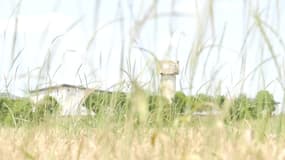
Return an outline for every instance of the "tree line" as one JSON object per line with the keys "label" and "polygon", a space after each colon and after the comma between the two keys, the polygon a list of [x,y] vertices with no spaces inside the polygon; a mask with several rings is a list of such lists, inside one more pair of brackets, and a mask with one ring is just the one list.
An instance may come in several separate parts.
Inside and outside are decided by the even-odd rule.
{"label": "tree line", "polygon": [[0,125],[5,126],[20,126],[29,123],[38,123],[44,121],[44,120],[56,115],[59,111],[60,107],[59,103],[53,97],[49,96],[45,96],[44,98],[39,101],[35,104],[31,102],[32,101],[28,98],[18,98],[0,97]]}
{"label": "tree line", "polygon": [[[266,118],[270,117],[275,109],[276,103],[272,94],[266,90],[261,90],[256,94],[255,98],[250,98],[243,94],[240,95],[236,98],[229,98],[223,95],[211,96],[206,94],[190,95],[186,95],[182,92],[176,92],[176,93],[171,103],[169,103],[167,99],[160,95],[154,94],[145,95],[145,99],[148,113],[148,120],[155,123],[155,119],[158,119],[170,122],[176,118],[183,115],[190,115],[199,112],[207,112],[210,114],[214,111],[226,110],[227,112],[226,120],[236,121],[242,119],[251,119]],[[33,122],[38,123],[53,116],[56,116],[60,109],[60,104],[52,97],[46,96],[35,104],[28,98],[18,98],[0,97],[0,125],[5,125],[16,126],[24,124],[27,122]],[[88,96],[83,103],[89,112],[96,117],[103,117],[107,114],[113,116],[116,121],[126,120],[130,111],[132,95],[121,92],[97,92],[95,91]]]}
{"label": "tree line", "polygon": [[[172,119],[178,116],[182,115],[195,113],[200,112],[206,112],[210,114],[215,111],[218,112],[222,110],[227,110],[227,120],[253,119],[260,118],[270,117],[274,111],[276,103],[273,96],[269,91],[265,90],[260,90],[254,98],[249,98],[244,93],[235,98],[229,98],[223,95],[211,96],[206,94],[190,95],[186,95],[182,92],[176,92],[176,93],[171,103],[169,103],[167,99],[160,95],[156,94],[151,94],[146,97],[148,108],[149,113],[153,113],[158,112],[158,110],[162,111],[164,115],[168,118]],[[107,106],[113,106],[114,111],[120,114],[126,114],[130,107],[129,98],[126,93],[119,92],[115,93],[101,93],[95,91],[86,99],[84,103],[88,110],[97,113],[101,113],[105,111]]]}

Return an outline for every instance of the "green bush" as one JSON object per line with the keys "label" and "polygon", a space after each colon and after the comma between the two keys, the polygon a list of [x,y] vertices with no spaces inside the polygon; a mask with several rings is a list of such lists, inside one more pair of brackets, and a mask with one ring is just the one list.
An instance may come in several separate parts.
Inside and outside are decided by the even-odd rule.
{"label": "green bush", "polygon": [[226,100],[226,97],[222,95],[219,95],[215,97],[215,100],[214,100],[217,105],[221,108],[222,108]]}
{"label": "green bush", "polygon": [[111,93],[98,92],[94,91],[96,92],[91,93],[86,99],[84,102],[84,106],[90,111],[95,112],[93,113],[98,113],[103,109],[101,108],[105,107],[110,104],[111,98],[112,97]]}
{"label": "green bush", "polygon": [[252,100],[248,98],[244,95],[243,94],[238,97],[238,98],[234,100],[233,104],[230,109],[229,113],[230,115],[230,119],[233,120],[247,119],[252,118],[256,118],[256,108],[254,104],[254,100]]}
{"label": "green bush", "polygon": [[23,98],[16,99],[6,98],[0,98],[0,120],[2,125],[14,126],[18,126],[26,123],[31,121],[32,105],[29,99]]}
{"label": "green bush", "polygon": [[187,103],[187,99],[186,95],[182,92],[176,92],[175,96],[174,97],[172,106],[173,106],[175,113],[183,113],[185,112],[185,108]]}
{"label": "green bush", "polygon": [[159,108],[161,108],[159,107],[163,108],[167,105],[169,105],[168,101],[165,97],[158,95],[152,95],[148,97],[149,111],[151,112],[155,111]]}
{"label": "green bush", "polygon": [[4,123],[6,118],[9,113],[10,115],[10,110],[12,109],[10,109],[13,104],[12,99],[6,98],[0,98],[0,122],[3,123]]}
{"label": "green bush", "polygon": [[167,98],[164,97],[159,95],[152,95],[148,97],[148,101],[150,114],[150,121],[154,121],[157,123],[163,123],[172,121],[174,118],[175,108],[174,110],[173,105],[170,104]]}
{"label": "green bush", "polygon": [[34,105],[35,108],[33,113],[32,114],[32,119],[37,122],[44,120],[49,117],[53,115],[57,114],[60,108],[60,106],[56,99],[50,96],[46,96]]}
{"label": "green bush", "polygon": [[[126,116],[127,111],[129,107],[128,99],[126,94],[122,92],[115,92],[111,93],[107,92],[101,92],[95,91],[89,95],[85,100],[84,102],[84,106],[91,112],[95,113],[95,115],[99,116],[103,116],[103,117],[107,114],[112,114],[116,120],[121,120],[125,118]],[[111,112],[113,113],[108,113]]]}
{"label": "green bush", "polygon": [[216,105],[216,104],[213,97],[205,94],[199,94],[196,96],[189,96],[188,99],[188,104],[192,105],[191,106],[191,110],[192,112],[199,111],[197,112],[202,111],[209,111],[213,109]]}
{"label": "green bush", "polygon": [[128,98],[126,94],[121,92],[114,92],[111,97],[111,102],[110,106],[114,108],[113,111],[115,112],[115,116],[116,120],[123,120],[125,119],[130,106],[129,103]]}
{"label": "green bush", "polygon": [[229,111],[229,118],[232,120],[248,119],[257,118],[266,118],[271,116],[273,111],[275,110],[275,102],[273,96],[268,91],[264,90],[258,92],[255,98],[256,99],[250,99],[245,96],[246,95],[240,95],[236,100],[235,98],[234,102]]}
{"label": "green bush", "polygon": [[258,92],[255,99],[255,103],[257,111],[257,116],[260,118],[270,117],[275,109],[275,101],[272,94],[271,94],[266,90],[262,90]]}
{"label": "green bush", "polygon": [[193,96],[187,96],[186,99],[186,106],[190,108],[187,109],[190,110],[192,112],[195,108],[196,104],[197,106],[198,101],[197,97]]}

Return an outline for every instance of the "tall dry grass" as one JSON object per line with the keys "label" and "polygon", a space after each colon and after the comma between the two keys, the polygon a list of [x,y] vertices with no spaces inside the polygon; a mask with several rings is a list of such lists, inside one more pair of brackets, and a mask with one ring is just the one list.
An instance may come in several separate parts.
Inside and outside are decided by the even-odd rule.
{"label": "tall dry grass", "polygon": [[29,128],[1,128],[0,133],[0,158],[3,159],[196,159],[238,159],[272,159],[281,160],[285,158],[284,141],[284,136],[279,138],[268,130],[261,138],[259,134],[254,126],[249,126],[245,121],[243,125],[231,126],[225,126],[222,122],[217,122],[210,125],[198,125],[194,127],[150,128],[141,127],[131,130],[127,127],[117,128],[94,128],[76,129],[68,131],[60,127],[50,126],[48,127],[44,126]]}
{"label": "tall dry grass", "polygon": [[[105,118],[103,114],[101,119],[79,123],[71,117],[65,125],[60,121],[16,128],[0,127],[0,159],[281,159],[285,159],[283,117],[267,121],[243,121],[232,124],[224,124],[221,117],[207,121],[182,117],[180,121],[167,126],[159,125],[155,127],[143,124],[134,125],[132,114],[121,124],[113,120],[111,116]],[[141,122],[145,122],[148,116],[146,98],[149,93],[148,89],[157,90],[159,77],[155,65],[160,57],[155,52],[156,47],[150,48],[142,41],[145,33],[152,27],[150,37],[156,44],[159,39],[158,29],[167,26],[170,37],[175,37],[175,20],[181,18],[186,21],[190,21],[193,16],[174,10],[179,1],[171,0],[169,8],[166,12],[160,10],[164,2],[156,0],[150,1],[117,1],[117,11],[113,20],[104,24],[100,23],[104,18],[100,12],[103,1],[94,0],[93,30],[87,42],[84,55],[95,55],[100,64],[99,69],[103,68],[106,61],[102,62],[102,57],[112,57],[111,53],[104,52],[97,55],[93,52],[96,48],[96,38],[101,31],[111,26],[119,27],[119,51],[115,54],[120,54],[119,72],[121,81],[118,88],[129,90],[133,89],[131,95],[132,111],[136,113]],[[265,81],[265,76],[271,76],[263,70],[266,63],[273,63],[274,72],[282,90],[283,97],[282,106],[284,105],[284,58],[279,54],[285,51],[283,39],[277,25],[272,24],[267,12],[273,12],[270,7],[264,10],[259,10],[262,5],[256,1],[243,1],[244,29],[240,50],[229,52],[238,56],[237,62],[239,78],[233,81],[233,87],[226,92],[228,97],[234,96],[232,89],[238,88],[239,92],[244,92],[248,86],[258,83],[254,78],[259,77],[264,80],[261,88],[267,88],[271,83]],[[221,61],[223,55],[222,51],[228,51],[224,39],[227,34],[227,25],[222,29],[222,33],[217,32],[216,22],[219,17],[215,16],[215,4],[220,3],[227,3],[211,0],[206,0],[205,3],[195,2],[196,9],[203,7],[202,11],[196,11],[196,20],[194,28],[193,40],[187,41],[189,47],[185,50],[179,48],[180,40],[175,52],[186,52],[187,59],[182,67],[180,83],[182,88],[190,94],[194,94],[203,91],[210,94],[221,94],[221,85],[218,76],[224,68],[219,66],[209,72],[208,66],[213,53],[217,54],[217,63]],[[53,77],[61,66],[52,66],[56,52],[52,52],[55,47],[54,43],[75,27],[83,22],[83,18],[76,21],[68,27],[65,33],[54,38],[47,50],[42,66],[36,69],[38,77],[35,85],[28,84],[28,86],[37,86],[43,84],[49,85],[53,83]],[[6,91],[10,91],[10,86],[17,78],[17,67],[16,63],[19,56],[25,56],[23,52],[17,48],[17,40],[18,16],[21,6],[26,1],[20,1],[15,7],[15,31],[12,38],[11,53],[11,60],[9,74],[16,75],[4,77]],[[249,50],[256,36],[259,37],[260,54],[256,53],[258,63],[251,67],[248,62],[253,61],[248,57],[252,54]],[[268,6],[276,5],[276,16],[278,23],[282,19],[280,1],[268,2]],[[165,57],[174,55],[175,46],[165,44]],[[138,69],[135,59],[138,50],[144,56],[140,61],[144,65],[143,69]],[[77,74],[80,78],[82,85],[89,86],[89,76],[80,77],[81,65],[77,70]],[[91,76],[97,77],[94,62],[90,62]],[[169,20],[167,25],[163,26],[159,23],[165,18]],[[49,29],[41,37],[44,44]],[[147,82],[142,79],[143,74],[150,77]],[[197,87],[197,80],[203,80],[203,84]],[[275,46],[281,45],[281,50],[276,51]],[[30,73],[26,74],[26,79],[32,78]],[[278,43],[272,43],[271,39],[277,39]],[[54,72],[50,71],[51,67],[57,68]],[[271,55],[266,57],[265,52]],[[60,7],[55,7],[57,12]],[[110,44],[110,52],[113,48]]]}

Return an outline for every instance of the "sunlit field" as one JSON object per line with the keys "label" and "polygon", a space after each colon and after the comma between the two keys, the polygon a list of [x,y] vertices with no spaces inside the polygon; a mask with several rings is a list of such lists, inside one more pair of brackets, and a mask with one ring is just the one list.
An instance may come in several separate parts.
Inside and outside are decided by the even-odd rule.
{"label": "sunlit field", "polygon": [[[116,127],[107,125],[103,127],[87,127],[77,121],[67,124],[61,124],[61,121],[56,124],[43,124],[38,126],[14,128],[1,128],[0,133],[1,137],[0,142],[1,159],[285,159],[284,140],[284,129],[280,135],[276,130],[275,124],[279,120],[272,120],[266,123],[262,122],[243,121],[229,126],[224,125],[222,121],[209,122],[200,119],[188,126],[180,127],[173,126],[169,127],[155,128],[141,126],[135,128],[128,126]],[[265,127],[265,131],[261,131],[263,127]]]}
{"label": "sunlit field", "polygon": [[[283,111],[285,83],[285,29],[285,13],[282,9],[285,3],[278,0],[271,1],[185,0],[93,0],[47,1],[25,0],[13,1],[5,0],[0,6],[0,159],[149,159],[222,160],[285,159],[285,119]],[[170,65],[166,70],[163,64]]]}

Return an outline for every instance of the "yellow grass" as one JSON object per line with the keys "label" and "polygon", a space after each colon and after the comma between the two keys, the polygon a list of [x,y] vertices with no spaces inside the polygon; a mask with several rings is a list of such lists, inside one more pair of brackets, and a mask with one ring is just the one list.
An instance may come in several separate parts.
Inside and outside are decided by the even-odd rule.
{"label": "yellow grass", "polygon": [[210,125],[199,125],[187,127],[152,128],[148,127],[140,127],[134,128],[125,126],[116,129],[112,128],[93,128],[89,127],[68,129],[64,127],[45,125],[31,127],[11,128],[0,128],[0,159],[124,159],[167,159],[171,160],[176,159],[192,159],[196,160],[203,159],[222,159],[226,160],[230,159],[245,160],[262,159],[267,160],[272,159],[285,159],[285,140],[282,136],[279,138],[274,134],[270,132],[266,133],[262,139],[260,139],[257,131],[252,127],[235,127],[225,126],[223,122],[218,121]]}

